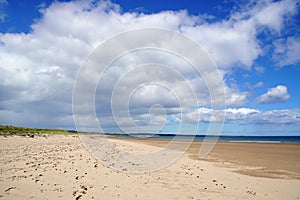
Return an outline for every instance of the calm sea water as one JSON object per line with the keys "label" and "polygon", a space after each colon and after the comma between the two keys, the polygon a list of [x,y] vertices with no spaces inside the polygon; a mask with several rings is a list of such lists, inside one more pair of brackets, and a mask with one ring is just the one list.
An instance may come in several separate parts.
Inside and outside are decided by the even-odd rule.
{"label": "calm sea water", "polygon": [[[300,143],[300,136],[220,136],[217,141],[232,142],[257,142],[276,143]],[[172,135],[166,135],[160,134],[162,135],[126,135],[118,136],[116,137],[125,138],[147,139],[168,140],[174,140],[172,139],[181,140],[194,140],[198,141],[209,140],[213,140],[217,138],[213,136],[210,136],[206,137],[202,135],[200,136],[198,135],[195,137],[188,135],[176,135],[178,136]]]}

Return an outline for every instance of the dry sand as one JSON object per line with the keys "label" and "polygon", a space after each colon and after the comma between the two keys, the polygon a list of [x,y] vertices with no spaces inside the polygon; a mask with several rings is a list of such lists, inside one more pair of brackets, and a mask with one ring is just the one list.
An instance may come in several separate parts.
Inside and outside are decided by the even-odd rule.
{"label": "dry sand", "polygon": [[[300,152],[300,144],[292,144],[219,143],[205,160],[198,160],[197,153],[200,143],[193,143],[187,153],[173,164],[156,172],[137,174],[126,172],[120,172],[104,166],[89,154],[83,146],[77,136],[49,135],[47,136],[37,136],[33,138],[17,136],[0,137],[0,199],[300,199],[299,156]],[[153,151],[164,145],[166,141],[122,140],[110,139],[113,143],[129,151]]]}

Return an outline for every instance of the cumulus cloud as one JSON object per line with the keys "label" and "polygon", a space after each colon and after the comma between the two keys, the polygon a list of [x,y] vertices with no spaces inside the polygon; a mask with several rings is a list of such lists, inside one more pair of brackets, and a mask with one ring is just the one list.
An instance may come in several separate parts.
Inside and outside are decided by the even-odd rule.
{"label": "cumulus cloud", "polygon": [[219,67],[223,68],[242,67],[246,69],[250,69],[253,63],[259,55],[265,54],[264,53],[257,38],[257,35],[266,28],[269,30],[280,33],[284,26],[284,22],[290,17],[294,15],[297,11],[297,1],[287,0],[285,1],[276,2],[266,1],[258,1],[254,4],[250,4],[249,6],[244,6],[238,11],[232,14],[228,20],[226,20],[214,23],[206,23],[195,27],[185,26],[182,27],[183,32],[197,40],[207,50]]}
{"label": "cumulus cloud", "polygon": [[[147,27],[165,28],[181,32],[200,44],[205,48],[221,70],[222,78],[235,67],[250,69],[253,63],[262,52],[261,45],[257,36],[260,31],[266,28],[279,32],[284,28],[284,19],[295,12],[297,6],[296,2],[286,0],[281,2],[262,1],[242,11],[234,11],[228,19],[209,21],[205,15],[194,16],[185,11],[163,11],[158,13],[146,14],[139,12],[122,12],[119,5],[106,1],[79,1],[61,2],[55,1],[48,7],[40,7],[42,17],[34,22],[29,33],[0,33],[0,68],[1,76],[0,87],[1,91],[0,106],[1,123],[29,126],[58,127],[73,127],[72,114],[72,96],[73,84],[79,67],[90,53],[100,44],[107,39],[122,32]],[[165,122],[167,117],[161,117],[161,112],[145,113],[153,103],[162,105],[166,107],[166,115],[174,116],[178,122],[177,114],[182,112],[187,114],[191,107],[195,106],[191,101],[192,93],[187,91],[184,83],[188,83],[194,90],[199,100],[197,104],[201,106],[209,106],[211,102],[210,95],[205,82],[201,77],[197,77],[192,70],[173,57],[147,54],[134,56],[133,54],[115,64],[106,74],[103,78],[105,83],[96,91],[96,109],[104,124],[111,128],[113,124],[112,114],[110,110],[111,88],[126,71],[134,69],[128,63],[139,65],[151,58],[153,62],[162,63],[177,67],[184,76],[186,81],[175,78],[162,70],[135,71],[129,78],[124,79],[117,95],[116,106],[122,111],[123,96],[132,85],[137,85],[145,81],[161,80],[182,99],[183,104],[179,105],[174,95],[150,85],[136,91],[130,100],[132,112],[131,117],[141,124],[149,124],[149,120],[156,124],[160,121]],[[231,87],[225,83],[225,88],[215,88],[215,94],[224,89],[226,93],[226,103],[230,106],[236,107],[244,105],[247,101],[247,93]],[[86,119],[86,128],[91,116],[84,112],[85,108],[84,92],[82,98],[82,118]],[[259,102],[271,102],[272,92],[265,95]],[[94,74],[91,72],[86,80],[87,85]],[[129,123],[127,118],[120,115],[125,125]],[[290,46],[288,52],[294,52],[298,49]],[[214,75],[208,75],[209,79],[214,80]],[[277,99],[284,100],[288,95],[287,90],[285,97]]]}
{"label": "cumulus cloud", "polygon": [[279,103],[287,101],[291,97],[289,93],[288,92],[287,87],[282,85],[278,85],[277,87],[272,88],[268,90],[268,92],[260,96],[256,101],[257,104],[268,104]]}
{"label": "cumulus cloud", "polygon": [[287,110],[289,109],[279,110],[274,110],[264,111],[255,109],[245,108],[230,108],[223,110],[214,110],[207,108],[198,108],[187,113],[185,116],[186,117],[191,120],[192,123],[197,123],[199,117],[201,122],[207,123],[216,122],[223,122],[222,114],[225,113],[225,123],[236,123],[245,125],[248,124],[263,125],[268,124],[277,125],[300,124],[300,109],[295,109]]}
{"label": "cumulus cloud", "polygon": [[226,95],[227,94],[226,100],[226,104],[231,106],[236,107],[243,106],[247,101],[247,94],[246,92],[230,91],[230,89],[227,89]]}
{"label": "cumulus cloud", "polygon": [[243,13],[239,13],[243,18],[248,16],[246,15],[254,16],[252,20],[261,25],[265,25],[269,27],[278,33],[282,30],[286,17],[293,15],[298,12],[297,11],[297,1],[289,0],[285,0],[287,1],[279,1],[270,3],[269,1],[259,1],[254,8],[248,11]]}
{"label": "cumulus cloud", "polygon": [[278,66],[283,67],[283,66],[292,65],[299,63],[300,59],[300,53],[299,55],[300,49],[300,38],[296,37],[289,37],[286,39],[279,39],[275,41],[274,40],[274,44],[275,50],[274,51],[273,58]]}

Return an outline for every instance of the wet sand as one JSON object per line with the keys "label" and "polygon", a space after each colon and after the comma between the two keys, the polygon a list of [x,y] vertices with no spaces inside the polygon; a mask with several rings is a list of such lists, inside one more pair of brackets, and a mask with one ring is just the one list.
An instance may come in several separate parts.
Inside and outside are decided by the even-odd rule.
{"label": "wet sand", "polygon": [[[300,143],[266,143],[244,142],[218,142],[204,160],[214,162],[227,167],[234,167],[245,166],[249,168],[244,170],[237,170],[237,172],[243,173],[255,176],[281,178],[296,178],[300,179]],[[190,146],[187,151],[188,156],[194,159],[199,159],[199,152],[202,142],[200,141],[195,141]],[[159,147],[164,147],[171,141],[157,140],[149,140],[137,139],[131,141]],[[250,170],[251,166],[254,170]]]}
{"label": "wet sand", "polygon": [[[300,199],[299,158],[299,144],[270,144],[238,143],[219,143],[205,160],[200,160],[197,156],[199,144],[194,142],[185,155],[171,165],[160,170],[150,173],[132,173],[128,171],[121,172],[104,166],[93,157],[83,146],[77,135],[69,136],[59,135],[35,136],[36,137],[10,136],[6,137],[0,136],[0,191],[0,199],[128,199],[296,199]],[[165,141],[150,141],[115,139],[109,139],[112,143],[130,152],[154,151],[165,145]],[[113,156],[118,157],[118,152],[112,152]]]}

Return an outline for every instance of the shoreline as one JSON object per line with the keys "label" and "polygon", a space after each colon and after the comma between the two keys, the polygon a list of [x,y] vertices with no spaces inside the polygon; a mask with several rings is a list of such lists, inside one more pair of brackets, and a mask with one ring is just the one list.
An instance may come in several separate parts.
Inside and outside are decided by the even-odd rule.
{"label": "shoreline", "polygon": [[[267,142],[261,141],[218,141],[210,153],[202,160],[214,163],[223,167],[232,168],[246,168],[244,169],[236,170],[237,173],[245,174],[251,176],[257,177],[280,178],[286,179],[293,178],[300,179],[300,166],[300,154],[300,143],[292,142],[275,142],[271,141]],[[88,134],[92,137],[99,137],[114,141],[115,140],[126,141],[144,144],[150,146],[162,148],[166,146],[172,140],[156,138],[128,138],[94,134]],[[46,138],[54,135],[60,135],[80,138],[79,134],[75,133],[71,134],[55,134],[49,133],[45,134],[33,133],[31,134],[27,133],[19,133],[15,134],[10,134],[0,135],[0,137],[23,137],[27,138],[42,137]],[[203,141],[199,140],[194,140],[184,154],[195,160],[199,160],[198,153]],[[176,140],[175,143],[184,143],[190,141],[184,140]]]}
{"label": "shoreline", "polygon": [[[300,143],[292,142],[275,142],[271,141],[267,142],[261,141],[218,141],[215,145],[210,153],[202,160],[214,163],[221,166],[231,168],[239,167],[243,166],[252,168],[254,169],[240,170],[236,171],[240,173],[252,176],[275,178],[293,178],[300,179],[300,166],[300,154]],[[156,138],[127,138],[94,134],[89,134],[89,136],[94,137],[94,136],[108,139],[113,141],[116,140],[133,142],[161,148],[166,146],[172,140]],[[80,138],[78,133],[69,134],[37,133],[18,133],[14,134],[5,134],[0,136],[5,138],[10,137],[19,137],[32,138],[36,137],[47,138],[53,136],[61,136],[59,135]],[[184,152],[191,158],[195,160],[199,160],[198,153],[203,141],[199,140],[191,141],[189,148]],[[190,141],[184,140],[176,140],[175,143],[184,143]],[[240,152],[237,154],[234,152]]]}
{"label": "shoreline", "polygon": [[[191,135],[178,135],[177,134],[176,139],[173,138],[176,136],[164,135],[151,135],[154,137],[145,137],[145,135],[123,135],[119,136],[116,134],[114,135],[106,134],[103,136],[110,138],[131,139],[135,139],[158,140],[167,141],[174,140],[172,139],[179,141],[190,141],[192,140],[196,142],[211,141],[209,140],[214,141],[216,140],[220,142],[236,142],[247,143],[251,142],[260,143],[291,143],[300,144],[300,136],[234,136],[230,135],[216,136],[210,135],[212,136],[199,135],[195,136],[195,137]],[[93,134],[96,135],[98,134]]]}
{"label": "shoreline", "polygon": [[[138,199],[148,200],[153,199],[257,199],[300,199],[300,181],[296,176],[279,174],[275,177],[267,177],[263,175],[275,173],[262,169],[254,168],[248,165],[234,164],[218,160],[218,155],[227,155],[225,150],[230,151],[228,155],[237,157],[247,153],[245,149],[252,150],[246,147],[243,151],[239,151],[240,147],[235,143],[217,144],[210,156],[217,160],[203,160],[192,158],[198,153],[199,143],[193,143],[186,153],[172,164],[154,172],[140,173],[133,173],[129,171],[117,171],[111,167],[106,167],[101,160],[96,160],[84,146],[78,135],[69,135],[49,134],[45,136],[39,135],[33,137],[25,136],[0,136],[0,150],[1,154],[0,161],[0,198],[17,200],[26,199],[74,199],[78,200],[97,199],[123,199],[127,200]],[[158,150],[166,141],[143,142],[124,139],[109,138],[109,140],[122,149],[131,152],[145,153]],[[288,145],[272,144],[277,147],[282,146],[286,151],[281,155],[289,155],[295,145]],[[284,162],[286,166],[290,162],[297,165],[299,158],[292,160],[293,155]],[[269,145],[255,144],[260,146],[267,152],[271,149]],[[122,160],[118,151],[110,153],[115,157]],[[256,176],[249,174],[248,170],[261,173]],[[135,164],[124,161],[126,167]],[[261,157],[269,155],[262,152]],[[246,145],[242,142],[241,146]],[[243,173],[238,172],[241,169]],[[296,145],[298,153],[298,145]]]}
{"label": "shoreline", "polygon": [[[212,150],[203,160],[215,163],[224,167],[232,168],[241,167],[248,168],[236,172],[252,176],[275,178],[286,178],[284,179],[293,178],[300,179],[300,143],[271,143],[255,142],[231,142],[223,141],[221,142],[217,142]],[[165,140],[138,139],[108,138],[111,140],[120,140],[144,144],[157,147],[164,147],[171,141]],[[187,150],[186,153],[189,157],[196,160],[200,159],[198,156],[199,150],[203,142],[201,141],[193,141]],[[183,143],[187,141],[176,141],[174,142]]]}

